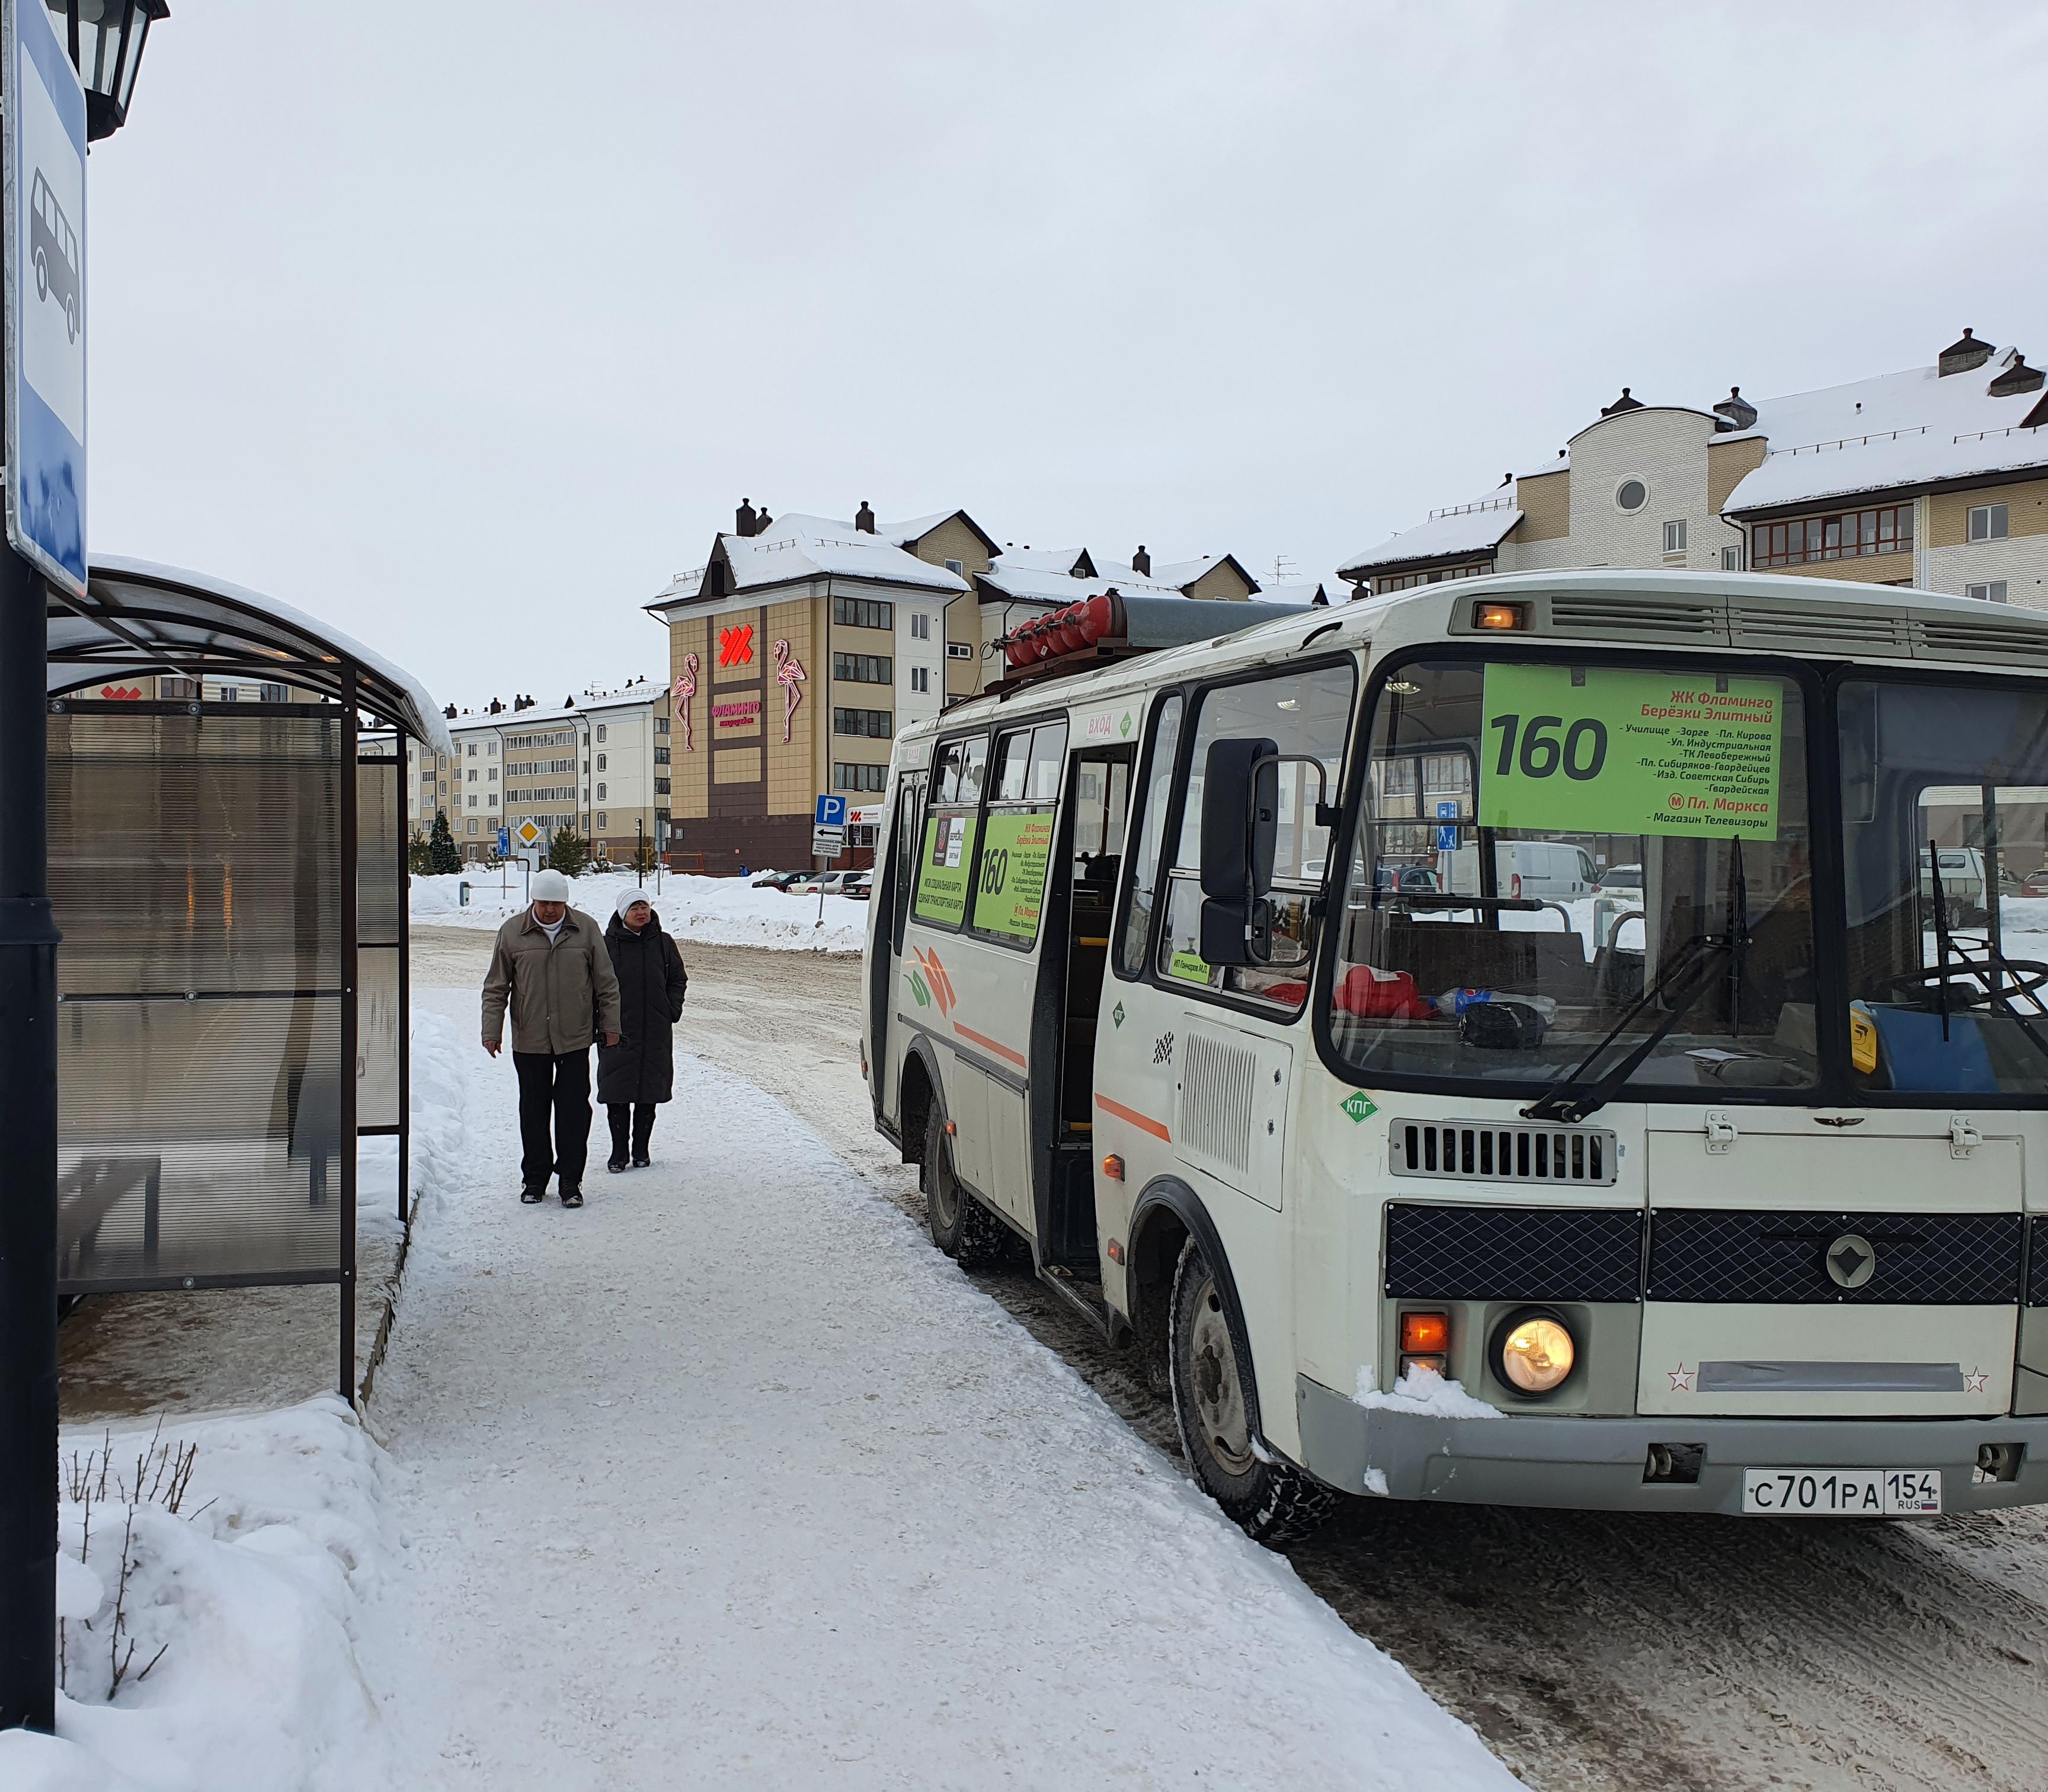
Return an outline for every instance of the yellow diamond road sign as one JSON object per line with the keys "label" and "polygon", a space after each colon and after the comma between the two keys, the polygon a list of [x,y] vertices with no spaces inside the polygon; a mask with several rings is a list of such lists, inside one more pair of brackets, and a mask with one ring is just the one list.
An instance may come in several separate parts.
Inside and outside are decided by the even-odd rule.
{"label": "yellow diamond road sign", "polygon": [[530,819],[520,823],[514,831],[515,836],[522,845],[530,848],[537,844],[543,837],[541,831]]}

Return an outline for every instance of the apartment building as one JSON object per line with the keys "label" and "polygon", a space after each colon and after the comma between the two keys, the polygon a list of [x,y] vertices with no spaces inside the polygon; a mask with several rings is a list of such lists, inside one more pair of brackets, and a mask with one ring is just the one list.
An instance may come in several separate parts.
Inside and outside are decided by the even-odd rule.
{"label": "apartment building", "polygon": [[1908,585],[1982,600],[2048,607],[2048,401],[2043,378],[2018,349],[1981,341],[1968,328],[1927,366],[1801,394],[1749,401],[1738,387],[1708,405],[1646,404],[1627,389],[1561,450],[1557,462],[1506,476],[1499,487],[1433,512],[1425,521],[1350,559],[1338,570],[1360,595],[1502,572],[1555,567],[1637,566],[1769,571],[1882,585]]}
{"label": "apartment building", "polygon": [[[673,731],[673,846],[689,861],[715,871],[808,863],[815,797],[833,792],[856,808],[879,803],[895,730],[979,688],[979,630],[969,580],[993,563],[995,543],[963,511],[944,513],[898,524],[879,524],[865,502],[851,522],[803,514],[771,518],[743,502],[732,531],[716,536],[705,566],[678,576],[646,607],[669,626]],[[859,826],[848,840],[860,862],[872,845],[872,828]]]}
{"label": "apartment building", "polygon": [[425,832],[437,811],[446,810],[457,849],[467,861],[487,860],[496,853],[498,831],[529,820],[548,838],[565,825],[583,836],[599,855],[626,860],[642,839],[665,851],[669,820],[670,698],[650,677],[640,677],[615,692],[590,694],[560,706],[546,708],[519,698],[510,708],[495,700],[482,712],[448,716],[454,754],[436,756],[409,743],[406,773],[408,831]]}

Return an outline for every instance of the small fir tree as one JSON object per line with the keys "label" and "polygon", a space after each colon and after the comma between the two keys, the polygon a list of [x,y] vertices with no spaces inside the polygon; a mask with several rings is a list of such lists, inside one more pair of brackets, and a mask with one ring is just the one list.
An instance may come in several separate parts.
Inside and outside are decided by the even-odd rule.
{"label": "small fir tree", "polygon": [[565,824],[557,830],[551,840],[549,851],[549,866],[569,877],[578,877],[588,866],[589,858],[588,846],[583,838],[571,827]]}
{"label": "small fir tree", "polygon": [[435,869],[431,844],[426,833],[416,828],[411,832],[407,847],[408,870],[413,875],[430,875]]}
{"label": "small fir tree", "polygon": [[429,847],[432,871],[437,874],[452,874],[461,871],[460,855],[456,845],[445,810],[437,810],[431,830]]}

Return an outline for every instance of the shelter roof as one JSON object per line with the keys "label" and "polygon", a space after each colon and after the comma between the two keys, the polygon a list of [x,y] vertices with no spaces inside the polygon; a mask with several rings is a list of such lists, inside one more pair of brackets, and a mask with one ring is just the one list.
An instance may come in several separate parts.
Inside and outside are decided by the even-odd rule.
{"label": "shelter roof", "polygon": [[48,689],[53,695],[107,681],[165,674],[195,678],[223,673],[263,677],[345,701],[351,671],[356,706],[442,754],[452,750],[446,723],[429,693],[413,676],[350,636],[275,599],[206,574],[123,557],[96,556],[90,567],[87,597],[80,600],[51,590],[47,607]]}

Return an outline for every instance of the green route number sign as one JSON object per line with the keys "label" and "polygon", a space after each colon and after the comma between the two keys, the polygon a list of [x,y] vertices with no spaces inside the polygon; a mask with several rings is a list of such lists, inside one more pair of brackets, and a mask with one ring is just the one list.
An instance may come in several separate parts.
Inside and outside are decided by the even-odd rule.
{"label": "green route number sign", "polygon": [[1036,939],[1053,845],[1054,815],[1050,809],[1035,813],[992,811],[987,818],[972,925],[976,929],[1027,944]]}
{"label": "green route number sign", "polygon": [[1783,688],[1781,681],[1684,672],[1489,664],[1485,670],[1477,820],[1482,826],[1552,832],[1777,837]]}

